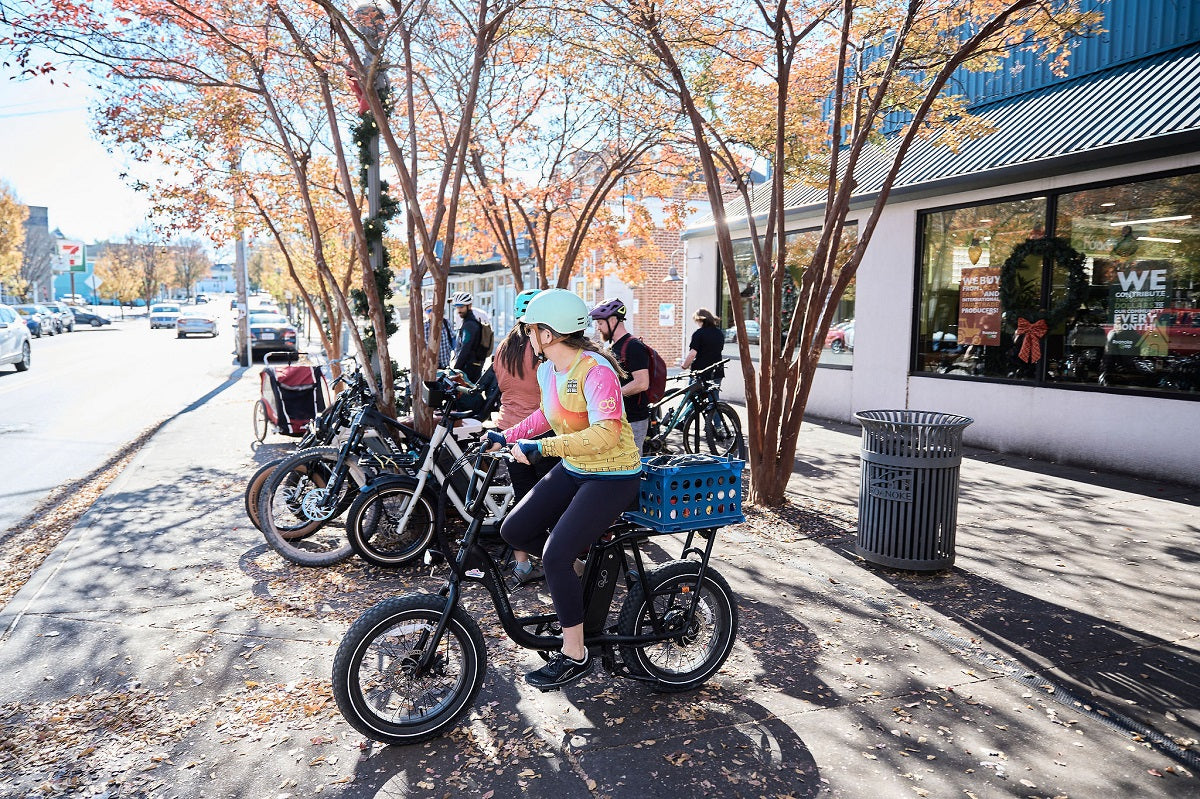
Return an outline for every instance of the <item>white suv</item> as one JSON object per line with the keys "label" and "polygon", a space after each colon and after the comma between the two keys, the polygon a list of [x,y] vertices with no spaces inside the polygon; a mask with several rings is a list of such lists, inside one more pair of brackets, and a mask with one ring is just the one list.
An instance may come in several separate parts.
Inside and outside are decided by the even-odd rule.
{"label": "white suv", "polygon": [[28,370],[31,364],[31,354],[30,333],[24,318],[8,307],[0,305],[0,364],[14,363],[17,371],[22,372]]}

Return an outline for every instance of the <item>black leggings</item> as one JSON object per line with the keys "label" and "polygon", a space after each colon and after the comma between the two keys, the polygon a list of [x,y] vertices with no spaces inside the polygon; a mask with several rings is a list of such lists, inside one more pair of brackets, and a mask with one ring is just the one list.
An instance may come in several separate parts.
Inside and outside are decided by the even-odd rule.
{"label": "black leggings", "polygon": [[574,570],[574,560],[600,537],[622,511],[629,507],[638,492],[640,475],[631,475],[627,478],[591,478],[578,475],[560,464],[555,466],[505,518],[501,528],[501,536],[513,549],[541,555],[548,586],[560,624],[564,628],[582,624],[584,619],[583,588]]}

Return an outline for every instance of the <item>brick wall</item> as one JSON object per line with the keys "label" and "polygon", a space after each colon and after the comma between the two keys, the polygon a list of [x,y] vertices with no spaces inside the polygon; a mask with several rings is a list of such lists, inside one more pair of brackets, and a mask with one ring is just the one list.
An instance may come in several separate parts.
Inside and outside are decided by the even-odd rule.
{"label": "brick wall", "polygon": [[[653,240],[662,255],[658,258],[644,262],[645,282],[632,290],[639,310],[626,323],[635,334],[640,336],[661,355],[670,368],[681,355],[686,337],[690,339],[694,325],[684,312],[684,288],[686,284],[686,264],[685,249],[678,232],[658,230],[653,235]],[[660,304],[674,304],[674,325],[665,327],[660,324]],[[685,282],[664,282],[672,265],[677,269],[679,275],[685,278]]]}

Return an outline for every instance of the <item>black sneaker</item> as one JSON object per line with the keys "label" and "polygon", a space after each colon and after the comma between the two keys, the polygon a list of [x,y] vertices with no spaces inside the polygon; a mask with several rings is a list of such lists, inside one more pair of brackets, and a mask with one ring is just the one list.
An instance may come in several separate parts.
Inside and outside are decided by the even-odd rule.
{"label": "black sneaker", "polygon": [[514,580],[517,585],[521,585],[543,579],[545,575],[543,567],[539,564],[533,564],[528,572],[524,572],[514,567],[511,571]]}
{"label": "black sneaker", "polygon": [[528,673],[525,678],[529,685],[544,691],[560,688],[575,682],[590,673],[593,668],[593,661],[589,654],[585,654],[583,661],[576,661],[568,657],[560,651],[552,655],[548,663],[541,668]]}

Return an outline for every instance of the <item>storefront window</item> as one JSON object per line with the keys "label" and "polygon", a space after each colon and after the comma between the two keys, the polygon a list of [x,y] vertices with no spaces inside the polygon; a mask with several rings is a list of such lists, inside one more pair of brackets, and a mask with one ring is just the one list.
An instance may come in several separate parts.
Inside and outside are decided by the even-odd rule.
{"label": "storefront window", "polygon": [[[1067,327],[1063,349],[1048,365],[1048,380],[1108,386],[1123,386],[1172,391],[1200,390],[1200,175],[1193,174],[1065,194],[1058,199],[1056,234],[1085,256],[1086,295],[1077,314]],[[1056,270],[1056,284],[1064,281],[1060,270]]]}
{"label": "storefront window", "polygon": [[1200,174],[1193,174],[921,214],[922,246],[914,370],[967,378],[982,377],[1178,392],[1200,391],[1200,184]]}
{"label": "storefront window", "polygon": [[[745,320],[748,342],[756,356],[759,343],[761,307],[758,270],[755,263],[751,241],[747,238],[733,242],[734,258],[738,284],[737,296],[730,298],[722,275],[719,280],[720,316],[726,339],[726,357],[738,357],[732,307],[734,302],[740,303]],[[785,283],[782,301],[784,330],[796,311],[797,287],[820,239],[819,229],[789,233],[786,239],[786,261],[789,277]],[[851,281],[843,296],[820,358],[819,364],[851,365],[853,360],[854,332],[855,280]],[[856,226],[847,225],[840,248],[842,263],[857,243]]]}
{"label": "storefront window", "polygon": [[[1032,368],[1018,359],[1011,330],[1006,335],[999,296],[1002,266],[1020,243],[1044,237],[1046,198],[1042,197],[924,214],[922,218],[922,268],[918,314],[916,370],[968,376],[992,376],[1025,379],[1034,377]],[[1017,268],[1015,286],[1025,302],[1034,307],[1039,306],[1042,287],[1041,258],[1030,257]]]}

